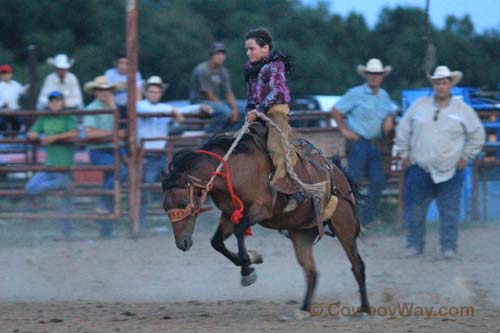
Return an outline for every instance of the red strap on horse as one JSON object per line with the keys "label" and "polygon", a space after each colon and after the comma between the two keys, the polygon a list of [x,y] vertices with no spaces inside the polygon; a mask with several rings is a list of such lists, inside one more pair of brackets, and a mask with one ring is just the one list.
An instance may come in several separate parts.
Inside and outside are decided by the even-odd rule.
{"label": "red strap on horse", "polygon": [[[220,155],[209,151],[203,150],[196,150],[196,152],[208,155],[213,157],[219,160],[223,165],[223,172],[218,172],[214,171],[210,176],[220,176],[224,178],[228,192],[229,192],[234,210],[232,214],[230,219],[234,224],[238,224],[241,218],[243,217],[244,205],[241,199],[234,193],[232,185],[230,178],[230,172],[228,164]],[[245,235],[249,236],[254,234],[253,233],[250,227],[245,230]]]}

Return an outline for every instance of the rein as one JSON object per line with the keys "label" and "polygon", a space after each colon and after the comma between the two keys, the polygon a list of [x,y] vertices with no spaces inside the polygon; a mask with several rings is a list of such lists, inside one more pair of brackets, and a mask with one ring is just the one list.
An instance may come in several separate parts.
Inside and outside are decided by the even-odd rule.
{"label": "rein", "polygon": [[[223,164],[224,172],[216,171],[212,172],[211,179],[217,176],[223,177],[226,183],[226,187],[231,197],[232,204],[235,209],[231,215],[231,220],[234,224],[238,224],[241,218],[243,217],[244,205],[242,201],[234,192],[230,178],[230,172],[229,167],[227,161],[223,159],[220,155],[209,151],[203,150],[198,150],[194,152],[208,155],[217,159]],[[213,184],[209,182],[206,186],[210,186],[210,189],[204,191],[203,193],[207,193],[211,188]],[[237,205],[240,207],[236,209]]]}

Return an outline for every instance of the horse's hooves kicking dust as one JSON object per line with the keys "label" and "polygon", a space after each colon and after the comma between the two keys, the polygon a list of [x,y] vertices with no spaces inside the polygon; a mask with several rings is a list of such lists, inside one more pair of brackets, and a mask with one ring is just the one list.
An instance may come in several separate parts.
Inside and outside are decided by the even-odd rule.
{"label": "horse's hooves kicking dust", "polygon": [[292,321],[303,320],[308,318],[312,316],[311,315],[308,311],[300,310],[302,309],[297,309],[294,311],[289,315],[283,316],[280,319],[280,321]]}

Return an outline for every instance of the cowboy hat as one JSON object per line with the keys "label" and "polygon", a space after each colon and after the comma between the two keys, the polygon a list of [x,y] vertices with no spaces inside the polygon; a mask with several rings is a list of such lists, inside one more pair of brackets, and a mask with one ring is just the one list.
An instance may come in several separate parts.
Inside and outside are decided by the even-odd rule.
{"label": "cowboy hat", "polygon": [[152,76],[148,78],[148,79],[144,84],[143,88],[144,92],[150,85],[155,85],[160,86],[163,91],[168,87],[168,84],[163,82],[163,80],[158,76]]}
{"label": "cowboy hat", "polygon": [[357,70],[360,75],[363,76],[367,73],[377,73],[382,74],[385,76],[389,75],[392,70],[392,66],[386,66],[384,67],[382,63],[379,59],[375,58],[371,58],[366,64],[366,66],[360,65],[357,66]]}
{"label": "cowboy hat", "polygon": [[456,85],[462,78],[464,74],[460,71],[450,71],[450,69],[446,66],[437,66],[432,76],[428,74],[427,75],[428,79],[432,81],[432,80],[436,80],[445,78],[449,78],[451,81],[452,85]]}
{"label": "cowboy hat", "polygon": [[52,57],[47,59],[47,63],[59,69],[69,69],[74,63],[74,59],[70,59],[66,54],[59,54],[54,57]]}
{"label": "cowboy hat", "polygon": [[116,84],[111,84],[105,76],[97,76],[93,81],[87,82],[84,86],[84,91],[88,93],[89,94],[94,94],[96,89],[103,90],[115,90],[116,88]]}

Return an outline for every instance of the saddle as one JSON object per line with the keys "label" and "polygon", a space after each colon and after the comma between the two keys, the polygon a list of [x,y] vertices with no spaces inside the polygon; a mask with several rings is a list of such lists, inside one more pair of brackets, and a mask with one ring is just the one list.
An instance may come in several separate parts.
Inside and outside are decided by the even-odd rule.
{"label": "saddle", "polygon": [[[326,182],[325,192],[319,197],[311,198],[315,206],[317,218],[318,220],[325,221],[331,217],[336,207],[337,202],[337,198],[332,195],[334,186],[331,167],[327,160],[323,157],[322,152],[310,142],[295,134],[291,134],[291,143],[293,146],[292,153],[297,154],[297,161],[293,168],[299,179],[304,183],[312,184],[322,182]],[[249,133],[258,147],[267,154],[266,142],[267,138],[267,127],[257,122],[249,126]],[[284,180],[273,186],[276,190],[282,193],[290,195],[301,191],[299,184],[285,176]]]}

